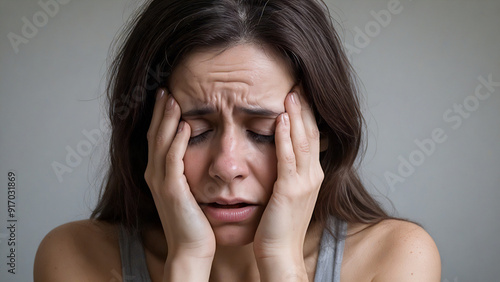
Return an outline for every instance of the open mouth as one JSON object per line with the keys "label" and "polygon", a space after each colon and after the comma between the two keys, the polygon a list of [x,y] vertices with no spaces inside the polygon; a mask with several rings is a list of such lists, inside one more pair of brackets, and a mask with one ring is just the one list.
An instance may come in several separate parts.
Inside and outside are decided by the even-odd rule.
{"label": "open mouth", "polygon": [[241,222],[248,220],[255,216],[258,210],[258,205],[249,203],[241,202],[219,201],[221,202],[215,202],[209,203],[202,205],[202,209],[205,214],[211,221],[211,223],[222,224]]}
{"label": "open mouth", "polygon": [[251,205],[248,204],[246,203],[240,203],[228,205],[226,205],[215,203],[210,203],[206,205],[213,208],[230,209],[234,209],[243,208]]}

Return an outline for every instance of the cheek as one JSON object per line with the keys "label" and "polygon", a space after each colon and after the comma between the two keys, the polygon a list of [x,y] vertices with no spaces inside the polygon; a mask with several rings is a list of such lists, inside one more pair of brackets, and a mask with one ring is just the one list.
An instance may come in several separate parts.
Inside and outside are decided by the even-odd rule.
{"label": "cheek", "polygon": [[270,194],[272,191],[273,185],[277,178],[277,163],[276,152],[274,146],[266,146],[265,148],[261,148],[253,154],[250,161],[251,169],[261,186],[266,188],[266,189]]}
{"label": "cheek", "polygon": [[206,161],[208,157],[208,150],[199,148],[188,148],[185,154],[184,159],[184,173],[186,177],[188,183],[191,189],[201,186],[199,184],[201,183],[205,173],[208,171],[208,162]]}
{"label": "cheek", "polygon": [[[249,174],[245,182],[244,186],[255,187],[262,187],[255,191],[263,197],[269,198],[272,192],[274,184],[277,178],[277,164],[276,151],[274,145],[261,145],[249,144],[242,154],[247,157],[243,160],[249,168]],[[188,147],[184,159],[184,173],[191,191],[197,200],[209,199],[212,194],[217,192],[217,188],[211,189],[210,185],[215,185],[215,182],[212,182],[208,174],[210,163],[211,146],[201,146],[197,147]]]}

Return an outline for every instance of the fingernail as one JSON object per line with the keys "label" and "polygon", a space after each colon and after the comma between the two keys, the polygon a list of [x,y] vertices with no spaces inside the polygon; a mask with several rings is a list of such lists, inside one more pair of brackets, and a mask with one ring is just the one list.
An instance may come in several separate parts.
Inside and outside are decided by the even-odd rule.
{"label": "fingernail", "polygon": [[281,123],[282,121],[284,125],[288,126],[289,122],[289,117],[287,113],[283,113],[281,116]]}
{"label": "fingernail", "polygon": [[292,92],[291,97],[292,102],[295,104],[299,104],[299,98],[296,92]]}
{"label": "fingernail", "polygon": [[186,122],[182,121],[181,121],[178,126],[177,133],[180,133],[182,130],[184,126],[184,123]]}
{"label": "fingernail", "polygon": [[167,105],[166,106],[168,110],[169,110],[173,109],[174,105],[174,101],[175,103],[173,96],[171,95],[169,95],[169,97],[167,101]]}
{"label": "fingernail", "polygon": [[159,100],[164,97],[165,91],[164,89],[160,89],[157,94],[157,95],[156,99]]}

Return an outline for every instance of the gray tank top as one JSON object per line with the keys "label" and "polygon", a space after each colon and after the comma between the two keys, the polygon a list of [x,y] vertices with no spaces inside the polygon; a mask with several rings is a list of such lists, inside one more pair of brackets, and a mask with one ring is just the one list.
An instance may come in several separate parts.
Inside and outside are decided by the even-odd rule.
{"label": "gray tank top", "polygon": [[[151,282],[146,262],[144,250],[138,233],[131,234],[120,225],[119,243],[122,266],[122,282],[132,281]],[[326,228],[322,235],[316,269],[314,282],[340,282],[340,273],[344,247],[344,239],[337,240]],[[329,228],[335,233],[337,238],[345,238],[347,227],[347,222],[339,220],[332,217],[328,222]]]}

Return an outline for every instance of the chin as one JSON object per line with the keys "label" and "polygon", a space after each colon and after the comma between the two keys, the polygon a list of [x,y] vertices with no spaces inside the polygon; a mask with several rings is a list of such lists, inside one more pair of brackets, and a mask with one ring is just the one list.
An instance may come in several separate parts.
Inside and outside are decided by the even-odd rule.
{"label": "chin", "polygon": [[249,244],[253,242],[256,229],[256,227],[243,226],[239,225],[227,225],[223,226],[219,226],[214,228],[214,232],[216,240],[216,244],[219,246],[226,246],[231,247],[244,246]]}

